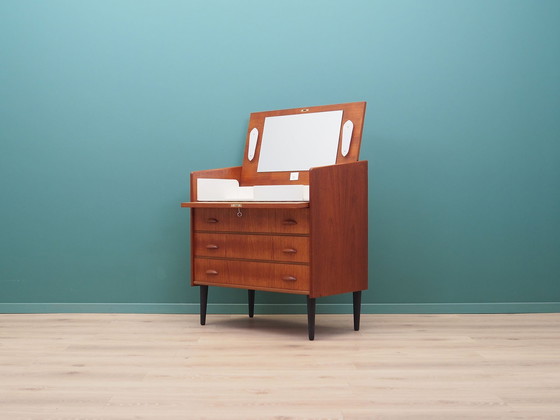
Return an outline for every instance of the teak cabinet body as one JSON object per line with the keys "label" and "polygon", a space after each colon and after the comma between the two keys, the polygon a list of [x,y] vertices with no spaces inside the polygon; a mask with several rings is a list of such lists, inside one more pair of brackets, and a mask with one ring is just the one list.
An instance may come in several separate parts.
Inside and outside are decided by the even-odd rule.
{"label": "teak cabinet body", "polygon": [[196,179],[200,177],[223,177],[234,179],[239,175],[241,167],[193,172],[191,176],[191,203],[183,203],[184,207],[191,207],[191,285],[201,287],[201,322],[205,322],[207,286],[216,286],[249,289],[250,314],[255,290],[307,295],[310,314],[309,336],[313,340],[315,298],[337,294],[354,292],[355,329],[359,328],[359,293],[368,288],[368,225],[368,212],[367,193],[368,168],[366,160],[351,163],[312,168],[309,172],[310,202],[256,202],[238,203],[216,202],[196,202]]}
{"label": "teak cabinet body", "polygon": [[[305,295],[307,299],[309,339],[314,339],[315,312],[316,298],[353,292],[354,329],[359,330],[361,294],[368,286],[368,163],[358,159],[361,142],[366,102],[351,103],[251,113],[242,166],[191,172],[191,202],[180,204],[191,209],[191,285],[200,287],[201,324],[205,324],[209,285],[248,289],[249,317],[254,313],[255,291],[269,291]],[[299,199],[307,201],[256,201],[264,196],[273,199]],[[272,157],[278,159],[273,165],[260,167],[261,159],[268,163]],[[272,144],[280,148],[269,149]]]}

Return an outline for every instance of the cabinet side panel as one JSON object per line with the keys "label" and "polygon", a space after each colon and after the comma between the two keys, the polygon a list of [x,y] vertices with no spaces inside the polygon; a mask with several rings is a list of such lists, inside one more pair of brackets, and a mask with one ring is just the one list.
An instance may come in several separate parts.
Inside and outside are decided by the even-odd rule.
{"label": "cabinet side panel", "polygon": [[194,267],[195,247],[194,224],[195,215],[196,209],[191,208],[190,211],[190,268],[190,282],[191,286],[194,286]]}
{"label": "cabinet side panel", "polygon": [[317,168],[310,170],[311,271],[311,297],[317,297],[363,290],[368,288],[368,214],[367,161]]}

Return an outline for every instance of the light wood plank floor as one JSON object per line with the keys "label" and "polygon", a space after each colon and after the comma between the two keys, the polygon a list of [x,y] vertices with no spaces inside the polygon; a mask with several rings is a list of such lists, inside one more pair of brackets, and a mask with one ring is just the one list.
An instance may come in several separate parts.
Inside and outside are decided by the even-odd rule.
{"label": "light wood plank floor", "polygon": [[0,315],[0,416],[1,420],[42,419],[368,419],[560,419],[560,314],[470,315],[362,315],[362,331],[353,332],[351,315],[317,315],[316,341],[307,341],[306,317],[302,315],[255,315],[254,319],[239,315],[208,315],[207,326],[200,326],[196,315],[64,314]]}

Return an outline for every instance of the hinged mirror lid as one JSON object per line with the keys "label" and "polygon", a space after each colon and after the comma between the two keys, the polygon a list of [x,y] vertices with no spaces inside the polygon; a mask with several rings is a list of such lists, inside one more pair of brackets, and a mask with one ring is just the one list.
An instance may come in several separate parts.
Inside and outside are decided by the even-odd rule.
{"label": "hinged mirror lid", "polygon": [[251,113],[241,173],[241,185],[272,185],[309,184],[309,169],[314,167],[353,162],[358,160],[361,143],[362,132],[366,106],[366,102],[350,103]]}

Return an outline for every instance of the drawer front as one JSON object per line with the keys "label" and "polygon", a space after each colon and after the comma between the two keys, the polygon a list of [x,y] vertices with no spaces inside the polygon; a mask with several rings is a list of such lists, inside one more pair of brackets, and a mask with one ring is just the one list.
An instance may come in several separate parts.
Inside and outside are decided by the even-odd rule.
{"label": "drawer front", "polygon": [[280,264],[240,261],[218,260],[203,258],[195,258],[194,265],[194,282],[238,285],[250,288],[267,288],[288,290],[309,291],[309,266],[302,265]]}
{"label": "drawer front", "polygon": [[310,230],[309,225],[309,209],[305,208],[306,209],[276,209],[271,228],[271,231],[275,233],[294,234],[309,234]]}
{"label": "drawer front", "polygon": [[273,260],[277,261],[294,262],[300,262],[304,263],[310,261],[310,249],[309,244],[310,242],[309,237],[297,236],[273,236]]}
{"label": "drawer front", "polygon": [[251,260],[281,261],[290,262],[309,262],[309,237],[304,237],[255,235],[218,233],[203,233],[199,232],[194,234],[194,250],[195,256],[199,256],[223,258],[235,258]]}
{"label": "drawer front", "polygon": [[226,242],[226,234],[218,233],[195,233],[193,240],[194,254],[195,256],[216,257],[222,258],[226,257],[226,251],[227,247]]}
{"label": "drawer front", "polygon": [[269,261],[273,260],[273,241],[272,237],[264,235],[255,235],[219,233],[199,233],[194,234],[195,240],[195,256],[217,257],[232,258],[265,260]]}
{"label": "drawer front", "polygon": [[264,209],[240,209],[242,216],[237,216],[239,210],[235,208],[215,208],[198,208],[194,210],[194,227],[195,231],[219,231],[242,232],[270,232],[270,221],[273,220],[274,210]]}
{"label": "drawer front", "polygon": [[[197,208],[193,210],[194,231],[247,232],[297,234],[309,234],[309,213],[308,209],[273,209],[215,208]],[[242,216],[238,216],[238,210]]]}

